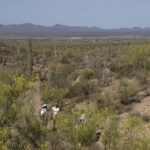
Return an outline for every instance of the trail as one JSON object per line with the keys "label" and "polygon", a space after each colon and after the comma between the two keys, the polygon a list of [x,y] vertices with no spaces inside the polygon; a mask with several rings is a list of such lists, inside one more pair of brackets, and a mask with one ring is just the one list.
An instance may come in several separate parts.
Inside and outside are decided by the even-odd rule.
{"label": "trail", "polygon": [[125,119],[127,119],[130,113],[131,114],[139,114],[141,116],[146,115],[150,115],[150,96],[146,96],[146,97],[141,98],[139,102],[135,102],[129,105],[130,106],[130,110],[127,112],[123,112],[120,116],[120,118]]}
{"label": "trail", "polygon": [[132,112],[142,114],[140,115],[147,114],[149,115],[150,113],[150,96],[147,96],[149,97],[145,97],[143,100],[142,99],[140,103],[136,103],[132,104]]}

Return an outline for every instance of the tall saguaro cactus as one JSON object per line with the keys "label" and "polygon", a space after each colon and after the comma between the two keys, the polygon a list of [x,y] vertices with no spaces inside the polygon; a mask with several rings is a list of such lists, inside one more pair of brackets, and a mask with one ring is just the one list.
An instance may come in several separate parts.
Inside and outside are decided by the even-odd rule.
{"label": "tall saguaro cactus", "polygon": [[32,42],[30,38],[28,41],[28,62],[29,72],[31,76],[32,74],[33,66],[33,62],[32,49]]}
{"label": "tall saguaro cactus", "polygon": [[0,41],[0,46],[4,46],[5,45],[2,39]]}
{"label": "tall saguaro cactus", "polygon": [[2,66],[4,70],[5,64],[5,56],[3,56],[2,59]]}

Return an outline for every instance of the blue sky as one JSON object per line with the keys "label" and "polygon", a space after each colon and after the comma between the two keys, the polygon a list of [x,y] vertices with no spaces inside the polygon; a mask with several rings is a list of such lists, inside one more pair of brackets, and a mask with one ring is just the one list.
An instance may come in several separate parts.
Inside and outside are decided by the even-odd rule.
{"label": "blue sky", "polygon": [[96,26],[104,28],[109,28],[132,27],[136,26],[145,27],[150,27],[150,0],[0,0],[0,24],[13,24],[30,23],[44,25],[51,26],[55,24],[59,24],[79,26]]}

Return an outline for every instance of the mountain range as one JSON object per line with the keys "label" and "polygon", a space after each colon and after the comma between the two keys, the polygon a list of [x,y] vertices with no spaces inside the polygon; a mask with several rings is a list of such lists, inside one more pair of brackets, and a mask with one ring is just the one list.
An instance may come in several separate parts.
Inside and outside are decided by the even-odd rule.
{"label": "mountain range", "polygon": [[0,24],[0,37],[30,37],[28,36],[35,37],[43,37],[41,36],[48,37],[68,37],[79,36],[83,37],[90,36],[109,36],[128,35],[135,35],[146,36],[150,36],[150,28],[142,28],[138,27],[128,28],[110,29],[105,29],[97,27],[79,26],[69,26],[58,24],[55,25],[50,27],[50,26],[35,25],[30,23],[25,23],[23,24],[14,24],[4,25]]}

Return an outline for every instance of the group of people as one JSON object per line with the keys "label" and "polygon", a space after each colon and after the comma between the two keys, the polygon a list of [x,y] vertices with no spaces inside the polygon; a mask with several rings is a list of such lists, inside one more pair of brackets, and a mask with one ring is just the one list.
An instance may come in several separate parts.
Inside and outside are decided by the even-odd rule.
{"label": "group of people", "polygon": [[[50,117],[53,119],[54,123],[53,121],[54,127],[55,129],[55,117],[59,114],[60,108],[57,102],[56,102],[52,108],[51,107],[50,113]],[[82,113],[79,119],[74,120],[74,127],[77,128],[78,128],[78,125],[82,123],[84,126],[87,122],[87,118],[85,114],[83,113]],[[48,107],[47,109],[48,105],[47,104],[43,104],[41,110],[40,115],[42,116],[48,116],[49,114]],[[98,131],[96,132],[96,136],[94,140],[97,141],[98,141],[101,135],[101,133],[102,132]],[[47,123],[47,118],[46,120],[46,125]],[[79,142],[79,147],[81,145]],[[44,118],[46,117],[42,117]]]}
{"label": "group of people", "polygon": [[[51,118],[53,118],[57,116],[60,110],[60,109],[57,102],[56,102],[52,108],[51,107],[50,114]],[[40,116],[48,116],[49,112],[48,114],[48,108],[47,107],[48,105],[47,104],[43,104],[41,110],[40,114],[42,115]]]}
{"label": "group of people", "polygon": [[[51,118],[55,118],[58,114],[60,110],[58,103],[56,102],[52,108],[51,107],[50,114]],[[47,104],[43,104],[41,110],[40,114],[42,115],[40,116],[48,116],[49,114],[48,107],[47,109],[48,105]],[[85,125],[87,121],[86,116],[84,113],[82,113],[79,120],[77,121],[82,122],[83,122]]]}

